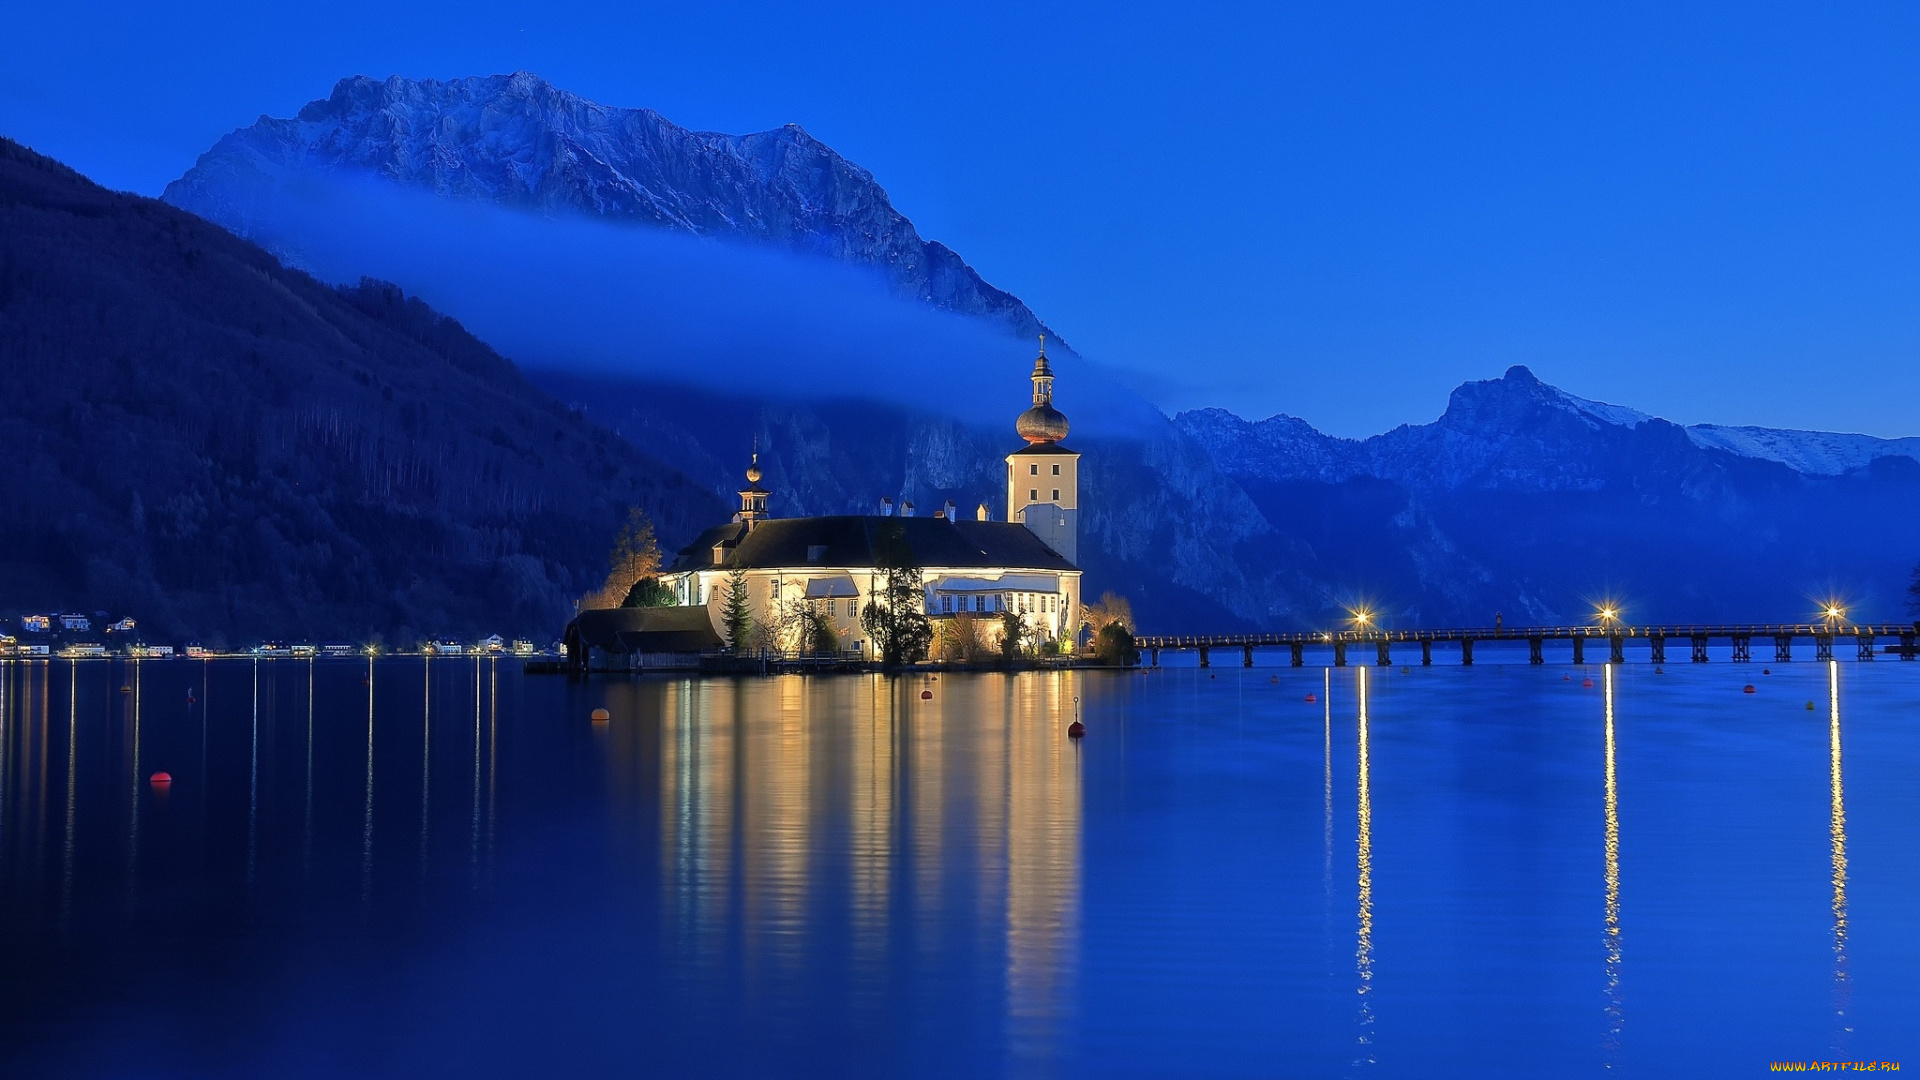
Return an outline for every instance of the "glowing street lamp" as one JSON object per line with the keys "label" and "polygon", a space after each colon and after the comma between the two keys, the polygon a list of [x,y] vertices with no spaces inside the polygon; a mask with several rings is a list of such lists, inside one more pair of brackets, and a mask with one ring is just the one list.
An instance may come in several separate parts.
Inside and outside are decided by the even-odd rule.
{"label": "glowing street lamp", "polygon": [[1620,614],[1619,609],[1610,603],[1599,607],[1596,613],[1602,628],[1612,628],[1618,621]]}
{"label": "glowing street lamp", "polygon": [[1368,609],[1361,608],[1350,611],[1357,632],[1363,632],[1372,627],[1373,615]]}
{"label": "glowing street lamp", "polygon": [[1831,626],[1841,621],[1844,617],[1844,609],[1837,603],[1830,603],[1825,606],[1822,615],[1827,624]]}

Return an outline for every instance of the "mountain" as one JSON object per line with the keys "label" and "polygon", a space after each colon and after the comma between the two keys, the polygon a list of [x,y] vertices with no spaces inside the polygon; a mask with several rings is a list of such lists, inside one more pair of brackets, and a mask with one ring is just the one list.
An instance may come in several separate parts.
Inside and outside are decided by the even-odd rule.
{"label": "mountain", "polygon": [[[1582,399],[1543,383],[1522,366],[1499,379],[1467,383],[1455,390],[1441,418],[1362,440],[1336,439],[1286,415],[1252,423],[1217,408],[1181,413],[1174,423],[1247,491],[1270,524],[1314,554],[1314,576],[1346,582],[1353,600],[1370,600],[1412,622],[1482,623],[1501,610],[1511,622],[1585,621],[1597,600],[1627,598],[1643,621],[1792,620],[1835,594],[1877,618],[1900,618],[1907,572],[1920,557],[1920,465],[1909,441],[1759,429],[1685,428],[1631,409]],[[1759,431],[1748,442],[1726,445],[1728,431]]]}
{"label": "mountain", "polygon": [[742,239],[870,268],[885,277],[897,292],[954,312],[993,319],[1026,338],[1047,330],[1026,304],[987,283],[950,248],[922,238],[870,174],[794,125],[744,136],[690,131],[647,109],[606,107],[557,88],[533,74],[519,73],[444,81],[352,76],[287,120],[266,117],[219,140],[187,173],[166,188],[163,199],[251,237],[264,194],[277,186],[328,173],[369,175],[454,198],[648,225],[698,236]]}
{"label": "mountain", "polygon": [[0,603],[12,613],[55,608],[128,612],[162,636],[407,638],[426,633],[554,635],[578,595],[601,582],[612,537],[630,504],[649,510],[667,541],[691,535],[725,510],[713,495],[542,393],[511,364],[452,321],[380,282],[336,289],[283,266],[268,252],[172,205],[102,189],[56,162],[0,139],[0,405]]}

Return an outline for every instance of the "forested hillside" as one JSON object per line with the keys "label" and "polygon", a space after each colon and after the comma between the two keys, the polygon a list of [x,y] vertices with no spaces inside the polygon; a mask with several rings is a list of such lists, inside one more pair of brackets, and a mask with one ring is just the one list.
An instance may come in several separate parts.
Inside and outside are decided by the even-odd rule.
{"label": "forested hillside", "polygon": [[531,386],[513,365],[453,322],[381,282],[337,290],[280,264],[261,248],[161,201],[109,192],[52,160],[0,139],[0,493],[0,616],[52,608],[129,612],[158,634],[296,637],[556,632],[579,594],[599,583],[610,541],[630,504],[645,507],[670,543],[725,513],[719,500]]}

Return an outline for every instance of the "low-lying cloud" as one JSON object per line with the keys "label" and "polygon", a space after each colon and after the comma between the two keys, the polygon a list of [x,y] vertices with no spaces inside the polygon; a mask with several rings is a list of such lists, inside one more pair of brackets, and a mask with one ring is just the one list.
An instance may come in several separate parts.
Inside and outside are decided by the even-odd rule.
{"label": "low-lying cloud", "polygon": [[[552,217],[415,191],[370,178],[303,179],[251,192],[247,216],[251,236],[325,281],[348,282],[367,276],[393,281],[441,310],[523,365],[609,373],[781,399],[868,399],[905,406],[972,423],[1003,423],[1024,406],[1035,345],[986,320],[948,313],[894,293],[888,282],[866,268],[643,226],[615,224],[574,216]],[[1090,362],[1056,354],[1060,404],[1081,434],[1137,434],[1164,421],[1156,409]]]}

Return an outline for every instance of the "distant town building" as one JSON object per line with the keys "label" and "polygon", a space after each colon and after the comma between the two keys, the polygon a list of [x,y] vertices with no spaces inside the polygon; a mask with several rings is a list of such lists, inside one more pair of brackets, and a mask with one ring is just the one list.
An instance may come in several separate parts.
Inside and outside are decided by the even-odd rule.
{"label": "distant town building", "polygon": [[841,515],[783,519],[772,517],[756,453],[739,494],[740,508],[730,523],[709,529],[683,550],[660,577],[679,605],[705,607],[715,632],[724,635],[723,609],[729,582],[737,572],[744,576],[755,624],[770,626],[803,604],[825,619],[842,647],[873,655],[859,615],[882,583],[877,564],[883,532],[898,529],[924,575],[923,610],[934,619],[1015,612],[1038,641],[1069,641],[1079,624],[1081,572],[1077,565],[1078,454],[1063,445],[1069,422],[1052,404],[1054,379],[1043,342],[1032,372],[1032,407],[1018,416],[1015,427],[1027,446],[1008,454],[1006,520],[996,522],[983,502],[970,519],[962,519],[951,500],[931,517],[915,517],[912,502],[881,499],[878,515]]}
{"label": "distant town building", "polygon": [[87,616],[80,614],[60,614],[58,618],[62,631],[86,631],[90,629],[91,623]]}
{"label": "distant town building", "polygon": [[124,617],[109,625],[107,629],[109,633],[126,633],[135,630],[137,621],[130,617]]}
{"label": "distant town building", "polygon": [[25,615],[19,618],[23,632],[46,633],[51,631],[53,617],[49,615]]}

